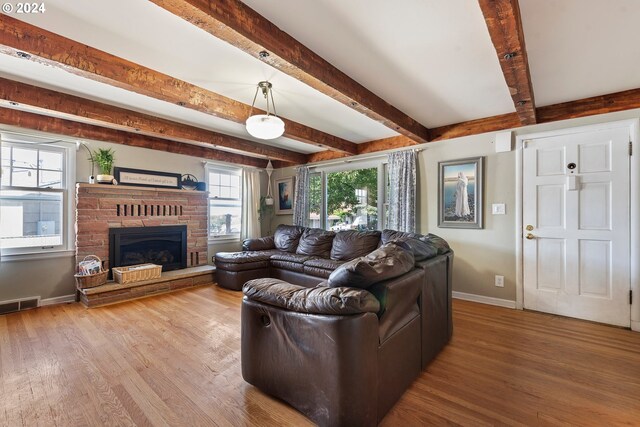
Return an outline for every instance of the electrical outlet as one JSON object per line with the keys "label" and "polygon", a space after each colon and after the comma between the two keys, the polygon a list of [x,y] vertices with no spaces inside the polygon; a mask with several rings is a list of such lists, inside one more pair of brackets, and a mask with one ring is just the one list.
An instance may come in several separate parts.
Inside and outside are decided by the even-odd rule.
{"label": "electrical outlet", "polygon": [[495,286],[498,287],[504,287],[504,276],[498,275],[496,275],[495,278]]}

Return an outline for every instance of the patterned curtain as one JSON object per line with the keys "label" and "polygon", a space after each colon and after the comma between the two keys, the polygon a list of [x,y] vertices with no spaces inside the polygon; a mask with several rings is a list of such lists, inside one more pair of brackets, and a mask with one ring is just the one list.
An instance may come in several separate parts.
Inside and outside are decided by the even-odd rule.
{"label": "patterned curtain", "polygon": [[309,205],[309,169],[305,165],[300,167],[296,168],[296,176],[294,196],[293,225],[305,226],[307,222]]}
{"label": "patterned curtain", "polygon": [[412,150],[403,151],[390,153],[388,157],[388,167],[390,187],[389,194],[389,219],[388,228],[405,232],[415,232],[416,225],[415,212],[416,190],[416,152]]}

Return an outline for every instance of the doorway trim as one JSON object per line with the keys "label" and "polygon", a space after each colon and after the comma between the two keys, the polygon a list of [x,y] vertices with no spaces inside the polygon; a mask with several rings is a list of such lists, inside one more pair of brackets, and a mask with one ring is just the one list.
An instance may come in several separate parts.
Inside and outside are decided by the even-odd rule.
{"label": "doorway trim", "polygon": [[633,294],[631,309],[631,330],[640,331],[640,143],[640,119],[628,119],[619,121],[582,126],[518,135],[515,142],[516,158],[515,179],[516,203],[515,238],[516,268],[516,308],[522,311],[524,290],[523,265],[523,151],[525,140],[598,131],[623,127],[629,129],[633,150],[630,160],[630,277],[630,283]]}

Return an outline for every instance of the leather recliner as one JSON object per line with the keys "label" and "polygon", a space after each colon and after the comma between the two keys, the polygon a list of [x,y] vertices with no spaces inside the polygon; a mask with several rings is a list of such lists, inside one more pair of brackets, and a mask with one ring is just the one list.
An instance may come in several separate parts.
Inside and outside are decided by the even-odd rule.
{"label": "leather recliner", "polygon": [[[441,350],[451,338],[451,274],[453,255],[446,242],[434,235],[425,236],[388,230],[361,232],[352,231],[335,233],[298,227],[279,226],[273,237],[246,240],[242,252],[217,254],[216,259],[219,284],[237,288],[237,281],[254,279],[245,284],[242,311],[242,367],[244,379],[266,392],[286,401],[320,425],[376,425],[413,380]],[[366,304],[372,297],[378,304],[377,310]],[[353,289],[353,285],[367,289]]]}
{"label": "leather recliner", "polygon": [[423,279],[421,270],[413,268],[413,256],[404,254],[404,259],[410,261],[411,265],[398,261],[397,253],[405,250],[387,244],[367,259],[365,270],[377,264],[382,265],[389,279],[378,283],[367,274],[354,273],[368,290],[349,287],[329,287],[330,281],[313,288],[306,288],[275,279],[255,279],[244,284],[245,297],[242,306],[242,373],[245,380],[262,390],[287,402],[320,425],[335,426],[372,426],[378,423],[421,371],[421,317],[419,303]]}

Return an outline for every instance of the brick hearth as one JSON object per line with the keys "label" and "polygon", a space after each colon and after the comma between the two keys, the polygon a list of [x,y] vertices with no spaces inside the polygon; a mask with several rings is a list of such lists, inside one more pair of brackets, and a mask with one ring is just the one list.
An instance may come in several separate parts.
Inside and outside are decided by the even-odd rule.
{"label": "brick hearth", "polygon": [[208,244],[207,229],[207,192],[183,190],[79,183],[76,188],[76,260],[80,262],[86,255],[95,254],[105,261],[105,268],[109,269],[109,227],[130,227],[176,225],[187,225],[187,263],[188,267],[206,264]]}

